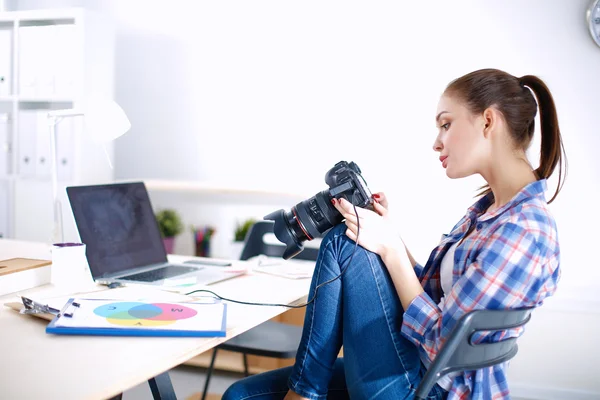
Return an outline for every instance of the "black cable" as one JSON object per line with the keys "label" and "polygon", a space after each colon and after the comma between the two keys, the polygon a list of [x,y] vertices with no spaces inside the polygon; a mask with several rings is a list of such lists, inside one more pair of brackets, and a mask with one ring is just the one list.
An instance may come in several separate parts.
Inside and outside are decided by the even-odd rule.
{"label": "black cable", "polygon": [[[357,235],[354,248],[352,254],[348,263],[346,267],[341,270],[340,274],[333,278],[327,281],[322,283],[315,287],[315,291],[313,297],[307,302],[305,304],[299,305],[275,304],[271,303],[263,303],[245,302],[226,298],[219,295],[212,291],[205,289],[195,290],[185,294],[190,295],[194,293],[202,292],[209,293],[221,300],[227,301],[235,303],[247,305],[266,306],[276,306],[292,308],[302,308],[307,306],[312,303],[315,299],[319,288],[336,280],[340,278],[349,266],[350,266],[358,245],[358,241],[360,230],[360,224],[357,210],[356,209],[356,205],[352,202],[357,221]],[[354,199],[354,194],[353,195],[353,201]]]}

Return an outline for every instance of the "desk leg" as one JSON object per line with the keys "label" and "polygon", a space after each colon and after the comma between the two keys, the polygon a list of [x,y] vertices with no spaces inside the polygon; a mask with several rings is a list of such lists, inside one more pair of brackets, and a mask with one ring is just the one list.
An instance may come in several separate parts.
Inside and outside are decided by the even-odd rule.
{"label": "desk leg", "polygon": [[161,374],[149,380],[148,380],[154,400],[177,400],[168,372],[165,372]]}

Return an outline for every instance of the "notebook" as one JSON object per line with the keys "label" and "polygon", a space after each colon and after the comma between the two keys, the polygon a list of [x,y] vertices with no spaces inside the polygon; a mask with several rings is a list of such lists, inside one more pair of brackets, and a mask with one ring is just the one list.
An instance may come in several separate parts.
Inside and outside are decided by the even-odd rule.
{"label": "notebook", "polygon": [[234,277],[246,272],[225,268],[222,260],[196,259],[183,263],[169,263],[147,190],[143,182],[129,182],[109,184],[67,187],[67,193],[81,242],[86,244],[86,256],[94,282],[102,284],[139,284],[161,286],[172,286],[173,281],[185,282],[187,286],[206,285]]}
{"label": "notebook", "polygon": [[226,337],[226,304],[218,300],[210,299],[200,302],[167,302],[125,301],[101,299],[91,299],[71,298],[56,317],[46,326],[46,333],[52,334],[75,335],[130,336],[169,336],[192,337]]}

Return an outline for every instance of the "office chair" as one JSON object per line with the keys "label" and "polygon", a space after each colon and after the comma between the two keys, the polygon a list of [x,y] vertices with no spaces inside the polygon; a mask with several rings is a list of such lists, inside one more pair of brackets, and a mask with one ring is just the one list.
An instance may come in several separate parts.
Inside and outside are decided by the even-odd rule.
{"label": "office chair", "polygon": [[[249,375],[247,355],[254,355],[275,358],[295,358],[302,334],[302,326],[298,326],[274,321],[267,321],[221,344],[214,348],[207,374],[202,399],[205,400],[218,349],[242,353],[243,357],[245,377]],[[240,258],[242,260],[247,260],[252,257],[263,255],[271,257],[282,257],[285,249],[283,245],[265,243],[264,236],[274,232],[274,221],[260,221],[255,223],[250,229],[245,239],[245,243]],[[316,261],[319,252],[317,248],[306,247],[303,251],[294,257],[294,259]]]}
{"label": "office chair", "polygon": [[525,308],[521,309],[499,310],[474,310],[462,316],[453,329],[447,341],[438,354],[426,373],[416,391],[415,399],[424,400],[436,382],[446,374],[457,371],[474,370],[492,366],[509,360],[517,354],[518,348],[515,338],[506,339],[499,342],[474,344],[472,340],[474,333],[482,331],[502,331],[523,326],[530,321],[532,308]]}

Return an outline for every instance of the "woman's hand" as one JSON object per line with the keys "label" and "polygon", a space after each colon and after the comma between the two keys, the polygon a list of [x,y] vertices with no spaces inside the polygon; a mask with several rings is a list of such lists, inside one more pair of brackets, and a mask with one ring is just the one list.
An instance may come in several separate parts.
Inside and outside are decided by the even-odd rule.
{"label": "woman's hand", "polygon": [[376,203],[377,201],[383,208],[387,210],[389,209],[388,200],[386,196],[383,192],[377,192],[379,193],[374,193],[372,196]]}
{"label": "woman's hand", "polygon": [[346,234],[352,240],[357,241],[358,235],[358,244],[364,248],[382,256],[388,249],[403,249],[403,244],[397,230],[392,221],[388,216],[388,209],[381,203],[385,202],[387,206],[387,200],[382,192],[373,195],[374,200],[373,205],[374,211],[358,207],[355,208],[351,203],[344,199],[333,199],[334,205],[344,218],[347,227]]}

